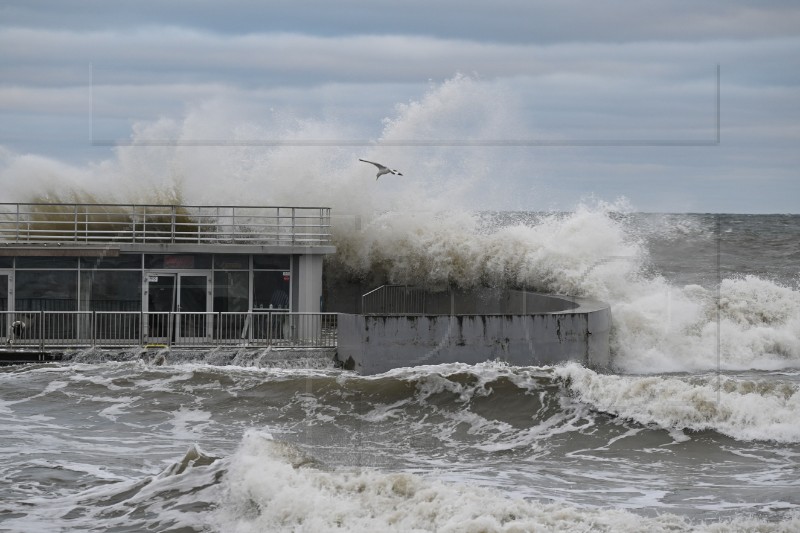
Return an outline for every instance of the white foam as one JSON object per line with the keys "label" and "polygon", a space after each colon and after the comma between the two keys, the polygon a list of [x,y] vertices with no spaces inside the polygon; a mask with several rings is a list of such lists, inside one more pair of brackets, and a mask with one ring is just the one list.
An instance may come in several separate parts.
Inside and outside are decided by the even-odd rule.
{"label": "white foam", "polygon": [[108,397],[92,396],[92,402],[109,402],[113,404],[103,409],[98,412],[98,415],[112,421],[116,421],[119,416],[128,412],[128,407],[135,401],[141,399],[140,395],[133,397],[127,396],[116,397],[112,398]]}
{"label": "white foam", "polygon": [[172,439],[191,441],[200,439],[204,434],[205,430],[212,424],[211,412],[190,408],[191,407],[182,406],[173,413],[171,422],[172,426]]}
{"label": "white foam", "polygon": [[[666,513],[650,519],[621,509],[585,509],[566,504],[548,504],[512,498],[498,491],[457,483],[447,483],[418,475],[402,473],[384,473],[372,470],[326,471],[313,466],[313,461],[291,445],[275,441],[253,430],[245,435],[239,448],[231,458],[228,471],[224,478],[220,506],[213,518],[213,526],[220,531],[254,532],[267,531],[325,532],[330,531],[429,531],[490,532],[587,530],[598,531],[744,531],[754,528],[764,531],[786,531],[800,527],[800,515],[794,515],[782,522],[770,522],[749,518],[735,519],[717,524],[690,523],[686,519]],[[647,495],[648,502],[658,495]]]}
{"label": "white foam", "polygon": [[786,382],[711,375],[699,376],[628,376],[600,374],[576,364],[569,364],[553,369],[556,375],[567,381],[570,391],[580,400],[601,411],[623,417],[644,424],[655,424],[666,429],[713,430],[741,440],[760,440],[793,443],[800,442],[800,390],[796,384]]}
{"label": "white foam", "polygon": [[[329,279],[350,276],[429,286],[519,286],[550,292],[591,296],[611,303],[613,324],[612,347],[616,368],[630,372],[696,371],[718,367],[728,369],[800,367],[800,292],[753,276],[722,281],[718,341],[716,293],[697,286],[679,286],[643,273],[649,258],[641,237],[612,214],[632,211],[626,201],[578,203],[569,214],[553,214],[500,227],[485,223],[468,197],[487,198],[513,160],[505,151],[471,150],[467,153],[432,147],[394,149],[381,145],[356,151],[346,147],[314,148],[294,146],[202,148],[142,145],[117,147],[114,157],[79,168],[32,155],[2,154],[0,181],[14,185],[6,192],[11,200],[25,201],[44,191],[50,200],[160,201],[223,204],[308,205],[326,205],[334,208],[333,237],[338,252],[326,266]],[[463,126],[468,123],[470,138],[507,138],[515,131],[523,138],[532,132],[516,131],[514,102],[500,97],[491,85],[460,76],[433,87],[416,101],[399,105],[384,122],[380,140],[463,138]],[[305,140],[361,137],[346,124],[277,112],[272,120],[256,123],[232,102],[213,101],[190,106],[184,117],[135,124],[131,140],[220,138]],[[680,239],[697,232],[692,221],[679,219],[660,221],[646,230],[663,238]],[[358,161],[358,157],[383,161],[406,171],[403,179],[374,183],[373,172]]]}

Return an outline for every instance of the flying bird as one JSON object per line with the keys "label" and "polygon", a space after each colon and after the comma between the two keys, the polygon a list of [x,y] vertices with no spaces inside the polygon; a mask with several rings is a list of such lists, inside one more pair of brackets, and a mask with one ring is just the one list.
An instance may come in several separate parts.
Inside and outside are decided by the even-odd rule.
{"label": "flying bird", "polygon": [[386,174],[390,174],[402,176],[403,174],[398,171],[394,169],[390,169],[383,165],[375,162],[364,160],[359,158],[359,161],[369,163],[377,167],[378,171],[376,177],[376,181],[381,177],[379,176]]}

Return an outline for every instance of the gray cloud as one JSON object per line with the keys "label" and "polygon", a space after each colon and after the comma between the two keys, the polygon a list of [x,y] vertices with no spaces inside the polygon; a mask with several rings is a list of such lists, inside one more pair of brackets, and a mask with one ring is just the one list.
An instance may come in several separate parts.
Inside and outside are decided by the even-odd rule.
{"label": "gray cloud", "polygon": [[552,43],[569,41],[608,42],[683,40],[746,39],[796,35],[800,22],[800,6],[791,1],[763,1],[756,3],[739,0],[675,0],[668,2],[654,0],[590,2],[578,0],[498,0],[490,3],[480,0],[442,0],[435,2],[421,0],[364,2],[360,0],[294,2],[283,0],[264,2],[253,0],[233,0],[222,5],[217,2],[181,0],[162,2],[157,0],[121,1],[85,0],[79,3],[49,0],[32,3],[22,0],[6,0],[0,13],[7,24],[54,29],[68,27],[83,31],[155,25],[187,26],[228,34],[291,32],[331,36],[353,34],[394,34],[438,36],[448,38],[499,42]]}
{"label": "gray cloud", "polygon": [[89,63],[93,65],[97,83],[117,84],[170,83],[209,81],[253,85],[296,85],[333,82],[418,82],[429,78],[442,79],[459,72],[475,72],[484,77],[549,76],[560,74],[639,76],[681,78],[706,74],[716,63],[745,64],[752,83],[798,83],[800,75],[797,70],[787,70],[786,54],[800,51],[800,37],[766,39],[753,41],[598,43],[568,43],[544,46],[446,39],[404,35],[359,35],[335,37],[284,33],[231,36],[170,27],[148,27],[126,32],[74,32],[9,28],[0,28],[0,49],[5,50],[0,62],[6,78],[20,84],[49,85],[87,84]]}
{"label": "gray cloud", "polygon": [[[73,2],[4,2],[0,14],[0,146],[77,162],[115,156],[88,144],[90,130],[96,139],[128,139],[132,136],[176,135],[183,139],[254,139],[286,135],[376,139],[385,133],[386,121],[404,117],[403,127],[392,131],[395,139],[414,134],[417,138],[612,139],[713,139],[716,132],[716,63],[722,64],[722,146],[705,149],[587,148],[575,149],[396,149],[390,152],[409,165],[429,156],[451,163],[465,159],[504,176],[509,191],[496,207],[527,208],[513,203],[540,201],[535,207],[567,206],[589,191],[612,197],[628,194],[640,209],[681,210],[798,211],[797,148],[800,118],[800,7],[794,2],[637,2],[541,2],[537,1],[364,3],[346,0],[334,3],[250,2],[83,2],[78,10]],[[449,94],[442,84],[460,71],[472,79]],[[424,116],[403,115],[426,98],[426,92],[440,95],[441,102],[426,101]],[[521,193],[534,184],[550,194],[548,202]],[[154,127],[170,120],[174,128]]]}

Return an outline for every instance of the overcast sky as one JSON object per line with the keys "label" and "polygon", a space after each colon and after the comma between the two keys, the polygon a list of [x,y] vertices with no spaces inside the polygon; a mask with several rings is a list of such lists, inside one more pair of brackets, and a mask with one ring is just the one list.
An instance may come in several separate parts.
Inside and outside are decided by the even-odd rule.
{"label": "overcast sky", "polygon": [[[218,180],[232,179],[253,186],[258,176],[293,172],[289,159],[341,179],[368,179],[372,171],[356,157],[374,158],[401,169],[413,186],[444,196],[454,183],[464,184],[457,194],[473,208],[526,210],[569,209],[589,195],[609,202],[625,196],[640,211],[800,213],[800,3],[793,1],[517,1],[231,1],[4,1],[0,7],[0,176],[3,201],[20,201],[21,182],[84,186],[140,179],[153,187],[180,174],[185,182],[204,190],[210,178],[192,180],[212,167]],[[720,68],[720,141],[717,145],[717,64]],[[254,197],[231,197],[225,202],[249,204]],[[310,172],[298,170],[292,178],[301,183]],[[196,163],[212,152],[213,162]],[[207,197],[220,194],[210,184]]]}

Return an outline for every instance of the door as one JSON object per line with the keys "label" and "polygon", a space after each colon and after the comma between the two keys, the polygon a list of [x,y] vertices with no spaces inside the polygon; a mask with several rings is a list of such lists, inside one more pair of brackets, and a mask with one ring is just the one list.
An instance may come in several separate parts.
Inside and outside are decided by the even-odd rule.
{"label": "door", "polygon": [[12,313],[13,309],[13,277],[11,271],[0,271],[0,341],[6,343],[10,340],[8,336],[10,329],[10,325],[13,321]]}
{"label": "door", "polygon": [[156,343],[167,344],[174,340],[174,323],[172,313],[177,309],[177,276],[173,273],[160,273],[158,274],[147,274],[145,287],[146,295],[143,301],[146,302],[147,324],[146,337],[149,344]]}
{"label": "door", "polygon": [[197,344],[211,337],[213,316],[211,312],[212,300],[210,296],[211,284],[211,274],[204,272],[181,273],[177,272],[146,272],[145,292],[146,312],[148,316],[147,342],[162,344]]}
{"label": "door", "polygon": [[212,300],[210,296],[211,280],[211,274],[181,273],[178,276],[177,309],[179,311],[176,334],[176,341],[184,344],[198,343],[210,338],[212,330],[212,322],[211,306]]}

